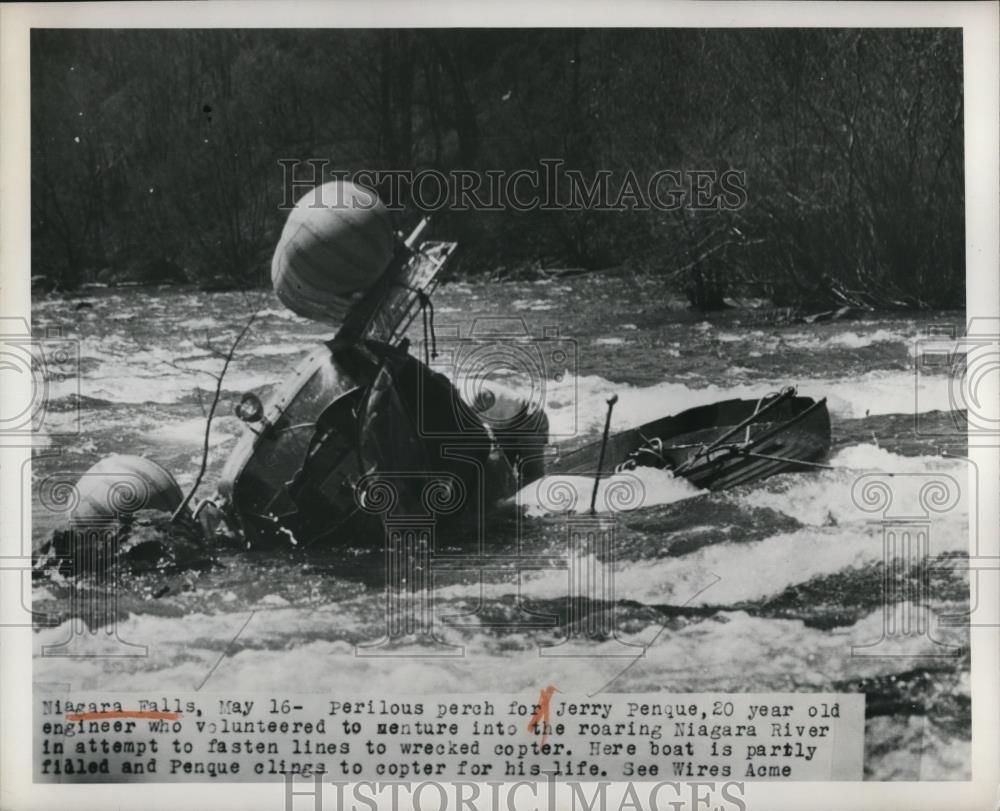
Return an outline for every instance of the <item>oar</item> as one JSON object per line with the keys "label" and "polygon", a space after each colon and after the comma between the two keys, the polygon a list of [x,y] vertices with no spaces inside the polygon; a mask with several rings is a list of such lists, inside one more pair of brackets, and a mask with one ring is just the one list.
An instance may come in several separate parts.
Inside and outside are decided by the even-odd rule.
{"label": "oar", "polygon": [[613,409],[618,399],[616,394],[607,400],[608,407],[597,469],[595,475],[595,479],[590,508],[590,514],[594,516],[601,471],[605,457],[606,448],[609,437],[611,418]]}
{"label": "oar", "polygon": [[712,442],[680,464],[672,471],[676,475],[683,475],[684,471],[693,466],[697,460],[704,458],[706,454],[718,448],[725,441],[749,425],[778,404],[795,395],[796,391],[794,387],[787,387],[766,404],[758,408],[749,416],[723,433]]}
{"label": "oar", "polygon": [[735,434],[739,431],[753,422],[762,415],[780,403],[792,396],[796,393],[794,388],[788,387],[779,393],[778,395],[765,405],[759,408],[752,414],[724,433],[705,448],[706,452],[714,449],[724,441]]}

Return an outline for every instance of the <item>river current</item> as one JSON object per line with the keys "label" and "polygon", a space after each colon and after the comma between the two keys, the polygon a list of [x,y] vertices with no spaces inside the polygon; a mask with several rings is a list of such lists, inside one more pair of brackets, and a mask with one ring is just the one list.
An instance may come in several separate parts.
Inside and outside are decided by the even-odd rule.
{"label": "river current", "polygon": [[[865,776],[869,779],[969,779],[971,705],[967,630],[946,621],[968,611],[969,475],[946,375],[918,369],[921,336],[938,324],[963,325],[963,314],[867,314],[831,322],[786,323],[768,313],[742,309],[708,317],[689,312],[653,278],[583,276],[535,282],[445,284],[434,297],[438,347],[469,336],[479,319],[499,319],[563,350],[544,372],[541,393],[557,440],[571,445],[599,437],[609,396],[618,394],[612,428],[618,430],[696,405],[730,397],[758,397],[794,384],[802,395],[827,398],[833,429],[832,469],[784,475],[721,493],[704,493],[662,471],[645,471],[641,506],[613,514],[614,555],[586,561],[587,571],[614,581],[614,600],[590,607],[610,631],[599,639],[581,634],[579,616],[565,603],[567,567],[477,572],[449,569],[434,580],[435,645],[461,656],[358,657],[354,646],[374,643],[385,631],[381,549],[355,538],[322,555],[220,548],[209,565],[125,578],[119,597],[119,637],[148,646],[148,656],[136,659],[35,657],[35,680],[81,689],[140,691],[207,689],[357,693],[460,693],[531,692],[551,683],[566,693],[736,691],[864,691],[867,695]],[[225,378],[202,495],[211,495],[227,453],[244,429],[232,407],[245,390],[263,394],[330,330],[287,312],[270,293],[209,293],[175,288],[118,288],[34,301],[32,327],[37,335],[54,326],[80,346],[80,375],[49,386],[49,409],[32,476],[76,475],[108,453],[148,454],[189,487],[200,464],[205,418],[219,362],[204,346],[225,348],[256,306],[260,313]],[[926,513],[923,485],[934,476],[958,482],[956,503],[929,518],[929,555],[938,562],[928,573],[926,557],[886,558],[882,517],[858,503],[855,484],[866,475],[886,477],[899,515]],[[563,526],[530,485],[491,521],[487,534],[497,550],[516,543],[540,556],[566,556]],[[36,652],[67,637],[70,621],[66,582],[37,581],[33,607],[51,618],[35,631]],[[40,545],[64,519],[34,499],[32,537]],[[886,633],[888,614],[926,612],[927,633]],[[539,649],[567,638],[583,639],[583,657],[539,656]],[[514,370],[499,382],[517,391],[533,385]],[[583,476],[572,485],[586,495],[594,482]],[[890,586],[899,600],[887,610],[882,599]],[[420,318],[411,330],[415,343],[423,338]]]}

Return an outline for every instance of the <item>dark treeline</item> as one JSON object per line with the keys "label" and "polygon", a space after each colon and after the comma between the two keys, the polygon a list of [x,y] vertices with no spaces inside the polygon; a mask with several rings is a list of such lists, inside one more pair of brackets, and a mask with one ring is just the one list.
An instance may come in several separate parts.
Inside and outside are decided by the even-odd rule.
{"label": "dark treeline", "polygon": [[535,267],[617,268],[658,274],[700,306],[711,307],[730,295],[768,296],[778,303],[962,306],[964,302],[963,101],[961,30],[423,30],[139,31],[35,30],[32,37],[32,270],[68,288],[92,280],[189,280],[207,284],[263,284],[284,218],[282,159],[323,159],[339,169],[537,170],[542,159],[556,159],[587,176],[610,169],[612,190],[629,169],[642,183],[661,169],[745,172],[746,204],[734,209],[502,211],[441,211],[435,233],[462,242],[464,273],[514,273]]}

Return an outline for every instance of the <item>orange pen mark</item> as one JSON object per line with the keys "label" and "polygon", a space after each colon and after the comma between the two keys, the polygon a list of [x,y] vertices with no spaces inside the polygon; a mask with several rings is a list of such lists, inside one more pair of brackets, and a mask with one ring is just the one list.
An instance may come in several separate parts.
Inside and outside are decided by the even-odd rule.
{"label": "orange pen mark", "polygon": [[67,714],[66,719],[72,722],[92,720],[111,719],[139,719],[162,720],[177,720],[183,715],[178,712],[154,711],[105,711],[103,712],[88,712]]}
{"label": "orange pen mark", "polygon": [[557,690],[556,686],[549,685],[541,690],[537,709],[529,721],[528,726],[528,732],[538,734],[536,728],[539,723],[543,724],[540,744],[544,746],[547,736],[547,729],[549,724],[550,710],[550,703],[552,696]]}

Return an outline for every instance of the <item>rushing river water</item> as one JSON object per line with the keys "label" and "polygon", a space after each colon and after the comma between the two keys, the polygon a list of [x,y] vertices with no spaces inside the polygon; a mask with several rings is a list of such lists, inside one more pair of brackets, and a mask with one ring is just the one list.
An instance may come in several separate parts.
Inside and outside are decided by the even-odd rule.
{"label": "rushing river water", "polygon": [[[785,475],[723,493],[706,494],[657,470],[647,472],[643,506],[615,515],[615,557],[587,561],[591,571],[613,578],[616,600],[592,607],[615,634],[587,642],[587,658],[539,657],[538,646],[558,642],[581,621],[566,608],[566,568],[491,572],[446,571],[434,584],[439,644],[464,648],[459,658],[356,657],[355,645],[377,641],[385,627],[381,550],[359,540],[322,554],[257,552],[227,545],[211,551],[209,564],[125,575],[119,598],[119,636],[150,647],[146,658],[74,660],[37,656],[35,680],[88,689],[139,691],[204,688],[236,691],[417,692],[532,692],[549,683],[572,693],[667,691],[862,691],[868,694],[865,768],[868,779],[968,779],[970,708],[968,633],[939,625],[935,618],[969,611],[968,582],[961,562],[968,549],[967,463],[952,424],[945,376],[917,377],[915,341],[932,324],[964,322],[962,314],[878,315],[828,323],[779,325],[748,310],[706,318],[686,311],[655,279],[589,276],[531,283],[451,283],[435,295],[437,335],[468,334],[476,318],[517,316],[534,336],[553,326],[570,345],[565,368],[550,369],[544,396],[554,432],[572,443],[598,436],[610,394],[618,394],[614,430],[729,396],[758,397],[792,383],[803,395],[827,397],[833,425],[832,469]],[[222,403],[212,427],[208,474],[199,495],[211,495],[226,455],[244,428],[232,413],[241,392],[266,390],[329,331],[288,312],[270,295],[139,288],[89,291],[85,301],[55,298],[34,302],[35,333],[57,326],[80,342],[81,376],[50,387],[49,435],[34,464],[34,478],[81,473],[107,453],[148,454],[190,486],[200,462],[207,407],[219,361],[202,348],[208,340],[224,350],[263,295],[259,316],[225,378]],[[928,474],[960,482],[961,498],[931,521],[930,555],[955,560],[924,573],[922,557],[884,562],[881,515],[863,511],[851,496],[855,482],[864,474],[890,474],[894,511],[918,516]],[[495,551],[519,545],[536,555],[564,555],[562,521],[546,516],[530,486],[491,522],[487,540]],[[35,586],[34,607],[52,618],[35,633],[36,652],[67,637],[68,583],[43,577]],[[933,639],[918,633],[890,633],[873,656],[855,655],[884,637],[884,581],[905,596],[893,611],[930,612]],[[41,544],[66,517],[41,508],[36,500],[32,538]],[[914,411],[933,429],[927,437],[914,434]],[[80,434],[59,435],[79,415]],[[539,614],[551,618],[548,627],[530,627]]]}

